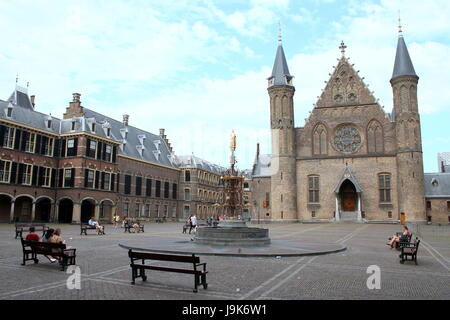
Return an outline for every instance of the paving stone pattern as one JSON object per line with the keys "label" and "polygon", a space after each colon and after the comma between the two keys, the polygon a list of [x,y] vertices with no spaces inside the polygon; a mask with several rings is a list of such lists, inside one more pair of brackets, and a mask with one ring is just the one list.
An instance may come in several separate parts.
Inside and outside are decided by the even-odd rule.
{"label": "paving stone pattern", "polygon": [[[119,247],[118,243],[131,243],[143,248],[163,245],[165,241],[188,241],[192,235],[181,233],[182,223],[163,223],[145,225],[145,233],[132,234],[124,233],[123,229],[107,226],[105,237],[94,234],[79,236],[79,225],[51,225],[62,229],[62,235],[69,245],[77,248],[77,264],[81,269],[81,290],[69,290],[65,284],[70,275],[59,270],[58,266],[41,257],[38,265],[30,262],[25,266],[21,266],[22,255],[20,241],[14,238],[14,225],[0,224],[0,300],[38,299],[103,300],[137,299],[154,300],[162,299],[197,300],[284,299],[288,300],[307,299],[450,299],[450,241],[447,237],[425,236],[423,246],[419,249],[418,265],[407,261],[404,265],[399,263],[398,251],[386,247],[387,238],[401,228],[397,225],[338,224],[279,224],[261,225],[270,229],[270,237],[275,240],[335,243],[345,245],[348,250],[338,253],[318,256],[269,258],[202,256],[201,261],[207,263],[209,273],[207,279],[209,285],[207,291],[200,287],[198,294],[192,293],[193,277],[189,275],[152,271],[147,272],[148,280],[144,284],[139,278],[135,285],[131,285],[131,273],[126,250]],[[377,265],[381,270],[381,290],[369,290],[365,284],[368,278],[367,267]],[[421,234],[426,235],[426,229]]]}

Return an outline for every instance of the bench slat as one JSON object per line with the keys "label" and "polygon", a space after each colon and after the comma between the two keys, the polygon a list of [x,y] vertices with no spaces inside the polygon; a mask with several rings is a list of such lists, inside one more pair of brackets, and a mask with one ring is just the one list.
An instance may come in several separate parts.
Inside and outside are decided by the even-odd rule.
{"label": "bench slat", "polygon": [[137,268],[141,268],[153,270],[163,271],[167,271],[181,273],[192,274],[196,274],[200,275],[208,273],[206,272],[208,271],[204,272],[199,270],[195,271],[191,269],[183,269],[167,267],[159,266],[146,265],[138,264],[134,264],[130,266],[132,266]]}
{"label": "bench slat", "polygon": [[130,252],[129,255],[130,258],[138,260],[139,259],[148,259],[152,260],[169,261],[185,263],[199,263],[201,258],[197,257],[190,256],[172,255],[160,254],[156,253],[136,252]]}

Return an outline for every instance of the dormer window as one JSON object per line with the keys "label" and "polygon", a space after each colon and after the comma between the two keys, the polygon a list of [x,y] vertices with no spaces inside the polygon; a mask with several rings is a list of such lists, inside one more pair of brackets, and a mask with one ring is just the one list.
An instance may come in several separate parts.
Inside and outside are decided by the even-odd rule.
{"label": "dormer window", "polygon": [[110,137],[111,135],[111,128],[107,128],[107,137]]}
{"label": "dormer window", "polygon": [[144,135],[138,135],[138,139],[139,139],[141,145],[143,145],[146,138],[146,136]]}
{"label": "dormer window", "polygon": [[431,182],[432,186],[434,187],[438,187],[439,185],[439,183],[437,179],[433,178]]}
{"label": "dormer window", "polygon": [[12,117],[12,113],[13,109],[12,106],[8,106],[7,111],[7,117],[10,118]]}
{"label": "dormer window", "polygon": [[47,129],[51,129],[52,121],[53,120],[49,119],[45,122],[47,122]]}
{"label": "dormer window", "polygon": [[159,150],[159,146],[161,143],[161,141],[160,140],[157,140],[153,141],[153,142],[157,150]]}
{"label": "dormer window", "polygon": [[96,131],[96,123],[92,123],[92,130],[91,130],[94,134]]}
{"label": "dormer window", "polygon": [[71,130],[74,131],[76,127],[76,121],[72,121],[71,126]]}

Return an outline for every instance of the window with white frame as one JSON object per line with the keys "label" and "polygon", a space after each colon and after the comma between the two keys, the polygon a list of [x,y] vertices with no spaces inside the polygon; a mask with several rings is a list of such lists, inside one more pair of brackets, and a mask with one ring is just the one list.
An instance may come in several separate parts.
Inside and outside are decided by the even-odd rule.
{"label": "window with white frame", "polygon": [[32,167],[34,166],[26,164],[25,165],[24,170],[22,178],[22,184],[29,185],[31,185],[32,179],[32,171],[33,173]]}
{"label": "window with white frame", "polygon": [[9,183],[10,179],[11,169],[11,161],[6,161],[0,160],[0,182],[7,183]]}
{"label": "window with white frame", "polygon": [[91,140],[90,139],[89,147],[88,156],[92,158],[95,158],[96,156],[97,145],[97,141]]}
{"label": "window with white frame", "polygon": [[25,145],[25,151],[28,152],[33,153],[35,152],[36,134],[34,133],[30,133],[29,136],[28,140],[26,140]]}
{"label": "window with white frame", "polygon": [[112,147],[110,145],[106,145],[105,152],[105,161],[110,162],[111,162],[112,154]]}
{"label": "window with white frame", "polygon": [[43,173],[43,187],[50,187],[51,185],[51,179],[52,169],[50,168],[44,168]]}
{"label": "window with white frame", "polygon": [[44,143],[44,155],[48,156],[52,156],[53,154],[53,146],[54,140],[53,138],[48,138],[46,141],[45,145]]}
{"label": "window with white frame", "polygon": [[13,149],[14,145],[15,128],[7,127],[6,126],[5,131],[3,145],[6,149],[7,148]]}
{"label": "window with white frame", "polygon": [[149,217],[150,215],[150,204],[145,204],[144,207],[144,215],[145,217]]}
{"label": "window with white frame", "polygon": [[105,173],[104,176],[103,185],[104,183],[104,190],[108,190],[108,191],[110,190],[111,174],[109,173]]}
{"label": "window with white frame", "polygon": [[88,170],[87,179],[87,188],[94,188],[95,178],[95,171],[93,170]]}

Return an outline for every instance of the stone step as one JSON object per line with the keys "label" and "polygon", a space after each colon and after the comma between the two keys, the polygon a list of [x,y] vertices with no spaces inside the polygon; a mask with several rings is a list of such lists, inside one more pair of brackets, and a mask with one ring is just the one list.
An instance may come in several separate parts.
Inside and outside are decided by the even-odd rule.
{"label": "stone step", "polygon": [[343,221],[357,221],[358,219],[358,213],[356,212],[341,212],[340,215],[340,220]]}

